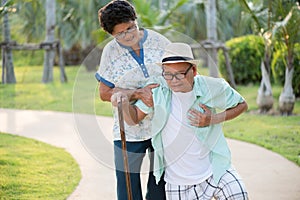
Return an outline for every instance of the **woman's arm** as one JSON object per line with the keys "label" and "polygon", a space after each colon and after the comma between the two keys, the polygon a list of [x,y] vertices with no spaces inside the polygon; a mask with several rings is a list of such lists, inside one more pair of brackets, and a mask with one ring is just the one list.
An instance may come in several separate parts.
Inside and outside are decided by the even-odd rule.
{"label": "woman's arm", "polygon": [[116,87],[115,88],[111,88],[101,82],[99,82],[99,95],[101,100],[103,101],[107,101],[111,102],[111,98],[113,94],[120,92],[123,94],[121,95],[126,95],[128,99],[132,100],[136,100],[140,99],[149,107],[153,107],[152,92],[151,90],[159,85],[157,84],[152,84],[145,86],[147,87],[136,89],[124,89]]}
{"label": "woman's arm", "polygon": [[120,92],[113,94],[111,100],[113,106],[118,106],[119,103],[122,103],[122,107],[123,115],[124,119],[127,124],[132,126],[137,124],[144,119],[147,114],[146,114],[140,110],[137,106],[130,104],[126,94],[122,93],[123,92]]}

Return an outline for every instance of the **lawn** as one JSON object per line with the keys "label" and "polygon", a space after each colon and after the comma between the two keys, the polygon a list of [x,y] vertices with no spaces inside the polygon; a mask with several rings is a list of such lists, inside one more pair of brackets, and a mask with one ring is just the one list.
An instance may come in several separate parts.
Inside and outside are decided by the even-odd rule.
{"label": "lawn", "polygon": [[[66,72],[68,76],[68,83],[59,83],[59,70],[56,66],[54,72],[54,82],[49,84],[41,84],[42,71],[42,67],[36,66],[28,67],[16,67],[15,72],[18,83],[13,85],[0,85],[0,107],[5,108],[48,110],[74,112],[111,116],[111,104],[99,101],[97,83],[94,77],[94,72],[87,72],[84,67],[66,67]],[[280,154],[300,166],[300,100],[296,102],[293,116],[263,115],[256,114],[257,109],[256,100],[258,85],[251,85],[247,86],[240,86],[236,89],[246,98],[249,108],[248,112],[242,115],[238,118],[224,124],[225,133],[227,137],[233,138],[257,144]],[[275,112],[278,105],[278,98],[282,89],[281,86],[276,85],[272,87],[275,102],[274,106]],[[208,69],[200,69],[200,72],[206,74]]]}
{"label": "lawn", "polygon": [[81,176],[80,170],[78,165],[71,155],[64,150],[38,141],[9,134],[0,133],[0,199],[61,199],[65,199],[70,195],[77,185],[80,180]]}

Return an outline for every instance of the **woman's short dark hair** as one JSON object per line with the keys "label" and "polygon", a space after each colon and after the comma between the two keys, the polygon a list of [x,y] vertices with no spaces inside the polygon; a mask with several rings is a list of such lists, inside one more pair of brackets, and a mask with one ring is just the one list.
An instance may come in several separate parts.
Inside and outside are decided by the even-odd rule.
{"label": "woman's short dark hair", "polygon": [[122,23],[126,23],[134,20],[137,19],[135,8],[128,2],[124,0],[114,0],[109,3],[100,9],[99,9],[98,13],[98,17],[100,24],[101,27],[107,32],[111,34],[112,33],[115,26]]}

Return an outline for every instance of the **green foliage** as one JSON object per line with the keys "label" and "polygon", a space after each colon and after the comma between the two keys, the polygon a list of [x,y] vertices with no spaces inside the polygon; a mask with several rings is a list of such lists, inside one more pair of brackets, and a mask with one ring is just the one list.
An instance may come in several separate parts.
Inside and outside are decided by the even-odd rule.
{"label": "green foliage", "polygon": [[295,43],[300,42],[299,35],[300,31],[299,27],[300,15],[300,9],[299,5],[296,4],[296,0],[286,1],[281,0],[279,4],[278,3],[275,12],[273,10],[273,15],[277,17],[276,20],[273,21],[274,25],[272,29],[272,33],[275,41],[284,43],[284,45],[287,45],[288,50],[292,50],[293,48]]}
{"label": "green foliage", "polygon": [[156,24],[158,24],[158,17],[160,13],[160,11],[154,7],[152,6],[151,1],[143,0],[134,0],[133,3],[137,13],[139,22],[142,26],[148,27],[152,27]]}
{"label": "green foliage", "polygon": [[133,0],[133,4],[136,10],[138,17],[139,23],[144,27],[149,27],[159,31],[164,31],[171,28],[173,26],[169,24],[168,25],[167,21],[171,16],[176,11],[185,4],[188,0],[181,0],[169,1],[168,4],[168,9],[166,10],[161,10],[159,6],[158,7],[157,2],[155,2],[144,0]]}
{"label": "green foliage", "polygon": [[171,16],[170,17],[170,21],[173,25],[173,26],[176,30],[177,31],[181,32],[198,41],[205,40],[206,38],[206,21],[204,3],[190,1],[185,4],[177,11]]}
{"label": "green foliage", "polygon": [[[261,73],[260,68],[261,60],[263,59],[264,51],[264,42],[262,37],[251,35],[247,35],[249,36],[244,36],[232,39],[226,42],[226,46],[230,49],[229,51],[229,55],[231,62],[232,69],[234,74],[235,82],[239,84],[259,83],[261,79]],[[229,80],[228,76],[226,72],[225,59],[222,53],[223,52],[219,52],[218,58],[220,71],[223,77],[227,80]]]}
{"label": "green foliage", "polygon": [[66,199],[79,183],[81,176],[79,167],[73,157],[64,150],[38,141],[13,135],[0,133],[0,199]]}
{"label": "green foliage", "polygon": [[99,24],[97,12],[100,7],[100,1],[90,0],[86,1],[78,0],[58,0],[56,12],[57,16],[57,25],[58,37],[63,41],[64,49],[69,49],[78,44],[84,49],[90,45],[94,45],[95,41],[93,40],[92,33],[99,28]]}
{"label": "green foliage", "polygon": [[0,6],[1,4],[0,9],[0,17],[2,17],[2,15],[7,14],[5,13],[11,12],[11,7],[13,4],[13,0],[7,0],[4,4],[3,1],[0,1]]}
{"label": "green foliage", "polygon": [[[286,46],[281,46],[281,48],[276,50],[273,55],[273,59],[271,64],[272,70],[272,74],[274,78],[276,83],[283,85],[284,84],[285,76],[285,70],[287,65],[287,61],[286,59],[287,55],[287,51]],[[293,65],[294,67],[294,72],[292,84],[294,90],[295,96],[300,97],[300,47],[300,43],[296,43],[294,47],[293,55],[294,55]]]}
{"label": "green foliage", "polygon": [[38,42],[43,40],[45,36],[45,8],[42,2],[40,1],[34,1],[30,0],[32,1],[18,2],[17,6],[18,8],[17,16],[14,16],[19,18],[19,19],[15,21],[20,24],[20,28],[19,33],[25,33],[27,34],[22,35],[26,37],[26,42]]}

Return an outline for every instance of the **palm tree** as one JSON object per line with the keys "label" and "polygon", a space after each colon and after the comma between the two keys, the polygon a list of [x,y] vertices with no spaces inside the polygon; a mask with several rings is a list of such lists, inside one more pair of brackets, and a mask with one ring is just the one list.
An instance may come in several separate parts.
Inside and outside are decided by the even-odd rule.
{"label": "palm tree", "polygon": [[38,43],[44,39],[45,35],[45,5],[44,1],[27,0],[25,1],[21,0],[17,0],[16,2],[15,0],[16,5],[18,8],[18,16],[21,22],[19,26],[21,27],[21,28],[20,32],[24,33],[25,41],[26,42],[31,42]]}
{"label": "palm tree", "polygon": [[[262,64],[262,73],[263,77],[258,94],[257,101],[259,106],[273,102],[273,99],[271,102],[271,91],[269,73],[270,75],[270,60],[272,48],[277,47],[286,49],[286,67],[284,88],[279,97],[279,110],[281,114],[288,115],[292,114],[295,101],[295,97],[292,86],[292,82],[294,69],[293,63],[294,57],[294,46],[297,41],[299,41],[299,32],[300,10],[299,3],[295,0],[291,1],[275,0],[269,0],[266,5],[262,5],[262,11],[256,12],[250,8],[245,0],[240,0],[241,3],[252,16],[259,30],[264,30],[265,42],[265,53],[264,60]],[[267,16],[267,17],[260,18],[257,16]]]}
{"label": "palm tree", "polygon": [[[15,79],[13,60],[12,53],[10,49],[8,48],[9,49],[5,49],[3,53],[3,57],[2,62],[3,62],[2,66],[3,68],[2,75],[2,79],[3,83],[16,83],[16,77]],[[7,3],[11,3],[6,0],[2,0],[2,7],[4,8],[3,15],[3,31],[4,43],[9,44],[11,41],[10,32],[10,28],[8,16],[8,10],[10,4]]]}
{"label": "palm tree", "polygon": [[286,50],[286,55],[285,53],[286,62],[285,79],[284,86],[279,98],[279,110],[282,115],[291,115],[294,107],[295,101],[295,95],[293,90],[292,83],[294,71],[294,58],[295,54],[294,51],[295,43],[299,41],[299,35],[300,7],[298,2],[293,3],[293,2],[283,2],[279,5],[278,12],[281,16],[286,16],[283,20],[275,23],[273,30],[273,34],[274,38],[282,49],[282,45]]}
{"label": "palm tree", "polygon": [[274,101],[272,91],[270,76],[271,69],[270,65],[271,61],[271,56],[273,45],[271,38],[271,23],[272,19],[271,11],[272,1],[268,1],[267,8],[261,3],[254,5],[250,8],[246,0],[240,0],[240,3],[247,12],[251,15],[254,20],[256,28],[256,32],[264,37],[265,47],[264,58],[261,62],[261,69],[262,77],[258,91],[256,102],[259,107],[260,113],[266,113],[272,109]]}
{"label": "palm tree", "polygon": [[[55,24],[56,26],[55,11],[56,1],[54,0],[46,0],[46,5],[45,3],[46,9],[46,34],[45,43],[53,43],[55,39]],[[44,83],[52,82],[53,80],[53,69],[55,54],[55,50],[53,49],[47,49],[45,50],[44,59],[44,67],[42,81]]]}
{"label": "palm tree", "polygon": [[[242,6],[231,0],[216,1],[216,2],[204,0],[196,0],[194,1],[189,1],[186,3],[171,16],[169,20],[171,24],[176,24],[176,26],[173,26],[176,30],[186,34],[195,40],[199,42],[204,40],[209,39],[216,41],[225,41],[234,37],[252,33],[251,25],[250,20],[252,20],[250,16],[243,14]],[[210,72],[211,76],[218,76],[217,68],[209,68],[214,72]],[[216,9],[215,15],[209,7],[208,7],[211,3]],[[205,66],[209,64],[207,61],[207,56],[203,56]],[[208,60],[214,60],[213,63],[217,63],[217,58]],[[210,25],[215,24],[214,27]],[[214,30],[211,28],[215,27]],[[214,16],[211,18],[210,16]]]}
{"label": "palm tree", "polygon": [[[78,58],[79,62],[82,57],[82,50],[96,45],[96,39],[99,39],[95,37],[96,33],[99,29],[99,23],[97,17],[97,10],[101,7],[102,1],[94,0],[56,0],[56,6],[57,8],[55,12],[56,22],[55,24],[56,36],[60,41],[65,52],[67,52],[73,47],[78,47],[79,51]],[[18,8],[18,17],[22,20],[22,24],[20,24],[21,30],[25,37],[27,42],[39,42],[43,39],[45,31],[45,15],[46,1],[26,0],[14,0]]]}
{"label": "palm tree", "polygon": [[138,17],[142,26],[146,27],[150,27],[157,30],[158,31],[164,31],[174,27],[174,25],[171,21],[170,19],[175,12],[186,3],[189,1],[187,0],[177,0],[163,1],[157,0],[153,1],[141,0],[132,0],[133,3],[139,16],[140,17]]}
{"label": "palm tree", "polygon": [[213,43],[212,48],[208,49],[208,54],[210,57],[208,60],[209,74],[210,76],[215,77],[219,77],[218,72],[218,70],[217,65],[218,67],[217,58],[217,49],[214,44],[217,42],[217,26],[216,1],[214,0],[208,0],[210,1],[206,1],[205,7],[206,19],[206,25],[207,35],[207,39]]}
{"label": "palm tree", "polygon": [[92,45],[96,45],[93,37],[93,33],[99,29],[99,24],[97,16],[97,12],[101,5],[100,6],[101,1],[91,0],[85,1],[87,0],[58,0],[61,9],[57,10],[58,23],[57,24],[58,28],[59,36],[64,42],[64,48],[69,49],[77,45],[84,49]]}

